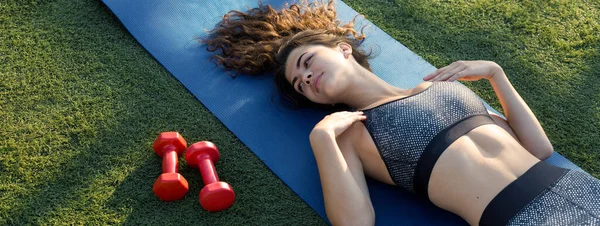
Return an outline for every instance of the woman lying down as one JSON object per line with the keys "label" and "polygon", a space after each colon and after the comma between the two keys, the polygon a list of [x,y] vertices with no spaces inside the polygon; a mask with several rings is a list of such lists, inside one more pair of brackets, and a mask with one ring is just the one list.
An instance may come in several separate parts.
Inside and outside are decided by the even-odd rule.
{"label": "woman lying down", "polygon": [[[553,148],[538,120],[513,87],[501,67],[497,63],[486,61],[458,61],[425,76],[422,83],[410,89],[400,89],[385,82],[370,70],[367,53],[359,47],[365,37],[354,30],[353,22],[342,24],[337,20],[333,3],[293,4],[279,12],[266,4],[245,12],[233,11],[226,14],[207,38],[202,40],[215,55],[216,63],[225,69],[248,75],[271,72],[281,94],[298,107],[311,107],[331,110],[331,113],[314,126],[309,138],[317,163],[322,185],[327,217],[333,225],[374,225],[375,216],[365,179],[365,175],[387,184],[396,185],[416,194],[427,197],[435,205],[458,215],[472,225],[600,225],[600,181],[585,173],[553,166],[541,161],[553,154]],[[476,94],[467,88],[452,81],[471,81],[485,79],[490,82],[505,112],[506,120],[488,112]]]}

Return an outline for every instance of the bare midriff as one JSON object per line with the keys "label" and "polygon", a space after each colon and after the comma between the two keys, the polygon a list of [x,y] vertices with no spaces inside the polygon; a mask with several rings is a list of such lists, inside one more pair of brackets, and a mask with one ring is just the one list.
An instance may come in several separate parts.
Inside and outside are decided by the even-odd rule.
{"label": "bare midriff", "polygon": [[[442,154],[437,161],[432,171],[428,187],[429,198],[436,206],[452,212],[460,216],[472,225],[477,225],[483,212],[492,199],[504,188],[519,177],[540,160],[533,156],[518,143],[510,134],[500,127],[494,124],[489,124],[475,128],[452,143]],[[371,138],[364,127],[363,135],[359,146],[363,147],[359,154],[366,174],[385,183],[393,183],[385,165],[377,151]]]}
{"label": "bare midriff", "polygon": [[477,225],[484,210],[494,197],[509,184],[519,177],[540,160],[533,156],[526,150],[509,134],[499,126],[491,124],[478,127],[469,132],[451,144],[440,157],[434,167],[429,181],[428,192],[430,199],[435,205],[455,213],[472,225]]}

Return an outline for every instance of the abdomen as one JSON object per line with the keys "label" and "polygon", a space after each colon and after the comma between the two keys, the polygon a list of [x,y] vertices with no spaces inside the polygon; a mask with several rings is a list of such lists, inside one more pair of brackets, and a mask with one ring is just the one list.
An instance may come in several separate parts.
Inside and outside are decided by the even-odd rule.
{"label": "abdomen", "polygon": [[431,174],[428,187],[428,193],[431,201],[436,205],[457,214],[471,224],[478,224],[480,217],[488,203],[505,187],[539,161],[519,144],[511,135],[497,125],[491,124],[481,126],[474,129],[461,137],[454,142],[445,150],[436,163]]}

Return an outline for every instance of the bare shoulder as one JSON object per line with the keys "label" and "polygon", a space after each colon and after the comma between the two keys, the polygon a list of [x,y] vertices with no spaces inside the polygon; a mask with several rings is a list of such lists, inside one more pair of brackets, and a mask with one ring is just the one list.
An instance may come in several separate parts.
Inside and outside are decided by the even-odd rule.
{"label": "bare shoulder", "polygon": [[426,90],[432,85],[433,85],[433,82],[427,81],[425,81],[420,83],[414,87],[408,90],[409,91],[408,95],[413,95],[417,94]]}
{"label": "bare shoulder", "polygon": [[366,156],[370,156],[370,154],[377,152],[374,142],[371,137],[369,132],[366,127],[364,123],[360,122],[355,123],[349,128],[343,134],[338,137],[338,145],[341,147],[347,147],[350,149],[355,150],[356,153],[362,157]]}
{"label": "bare shoulder", "polygon": [[347,129],[341,134],[336,139],[339,147],[340,147],[342,151],[346,151],[349,149],[356,150],[358,146],[359,148],[361,134],[365,131],[366,131],[366,128],[363,123],[362,123],[356,122],[358,123],[355,123]]}
{"label": "bare shoulder", "polygon": [[425,81],[420,83],[412,89],[414,89],[414,90],[418,92],[428,88],[434,83],[429,81]]}

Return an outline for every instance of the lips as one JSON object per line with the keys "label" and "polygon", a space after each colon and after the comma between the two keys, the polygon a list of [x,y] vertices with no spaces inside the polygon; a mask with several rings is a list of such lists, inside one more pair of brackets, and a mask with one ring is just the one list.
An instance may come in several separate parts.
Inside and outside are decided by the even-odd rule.
{"label": "lips", "polygon": [[317,93],[319,93],[319,89],[320,81],[323,75],[323,74],[322,72],[320,76],[319,74],[319,78],[318,76],[315,82],[315,88]]}

